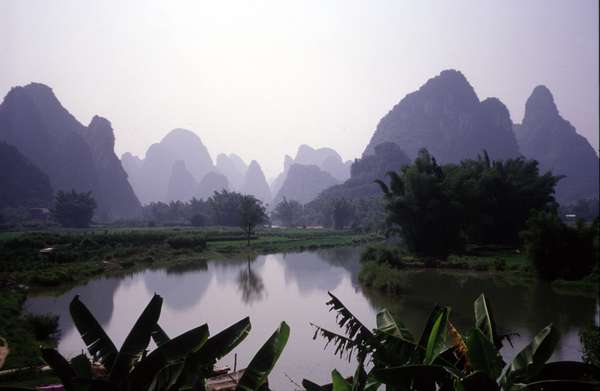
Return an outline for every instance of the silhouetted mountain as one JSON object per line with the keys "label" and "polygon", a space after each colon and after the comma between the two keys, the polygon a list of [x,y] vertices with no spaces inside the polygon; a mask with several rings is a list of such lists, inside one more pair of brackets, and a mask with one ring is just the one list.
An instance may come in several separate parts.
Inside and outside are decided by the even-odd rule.
{"label": "silhouetted mountain", "polygon": [[284,169],[273,182],[271,186],[271,190],[272,194],[277,194],[285,181],[288,171],[292,164],[313,165],[328,173],[335,178],[337,182],[342,182],[349,178],[351,162],[344,163],[338,153],[334,150],[330,148],[320,148],[316,149],[304,144],[299,146],[298,150],[294,159],[286,155],[284,161]]}
{"label": "silhouetted mountain", "polygon": [[562,203],[571,203],[580,199],[598,197],[599,187],[599,163],[598,156],[586,138],[578,134],[571,124],[560,116],[551,93],[545,86],[537,86],[527,100],[525,114],[522,124],[514,126],[521,151],[526,157],[539,161],[541,171],[551,170],[555,175],[562,175],[567,176],[559,181],[556,190],[556,199]]}
{"label": "silhouetted mountain", "polygon": [[181,160],[177,160],[173,165],[167,188],[167,201],[189,201],[194,197],[197,184],[191,173],[187,170],[185,162]]}
{"label": "silhouetted mountain", "polygon": [[222,174],[226,176],[232,190],[240,190],[243,184],[245,174],[247,170],[247,166],[240,157],[234,154],[224,155],[226,154],[218,154],[216,161],[216,169]]}
{"label": "silhouetted mountain", "polygon": [[284,197],[289,200],[295,200],[303,204],[311,201],[322,191],[338,183],[335,178],[315,165],[292,164],[289,170],[284,183],[273,201],[273,205],[276,205],[283,200]]}
{"label": "silhouetted mountain", "polygon": [[253,195],[264,203],[270,203],[271,199],[271,195],[270,190],[263,172],[259,164],[254,160],[250,164],[246,173],[244,181],[244,185],[242,187],[242,193],[247,194]]}
{"label": "silhouetted mountain", "polygon": [[109,220],[120,217],[135,217],[139,215],[140,211],[140,204],[130,184],[127,179],[127,175],[120,161],[114,152],[115,139],[113,130],[110,122],[104,118],[98,116],[94,116],[87,129],[85,129],[83,135],[91,151],[91,156],[95,164],[97,175],[97,185],[94,192],[96,198],[111,206],[104,217]]}
{"label": "silhouetted mountain", "polygon": [[380,188],[374,181],[378,178],[387,182],[387,172],[392,171],[399,171],[402,166],[410,164],[410,160],[397,144],[389,142],[377,145],[374,149],[375,154],[365,156],[360,159],[356,159],[352,165],[350,178],[342,184],[331,187],[322,192],[315,201],[331,198],[340,198],[353,199],[366,198],[383,195]]}
{"label": "silhouetted mountain", "polygon": [[0,142],[0,209],[7,207],[48,207],[52,204],[53,193],[48,176],[39,169],[32,163],[14,147],[4,142]]}
{"label": "silhouetted mountain", "polygon": [[[86,128],[63,107],[49,87],[38,83],[32,83],[24,87],[15,87],[9,92],[0,106],[0,139],[14,146],[36,166],[47,174],[54,190],[63,190],[92,191],[97,202],[96,215],[105,218],[131,217],[140,214],[140,205],[119,168],[120,163],[113,152],[114,136],[110,127],[96,127],[103,124],[98,123]],[[104,191],[104,186],[109,183],[112,195]]]}
{"label": "silhouetted mountain", "polygon": [[475,92],[462,73],[454,70],[445,70],[439,75],[429,80],[417,91],[409,94],[404,98],[387,114],[381,119],[373,136],[363,154],[365,156],[373,154],[375,146],[384,142],[392,142],[400,146],[411,159],[415,158],[419,149],[426,148],[440,163],[457,162],[465,158],[474,158],[485,149],[492,159],[502,159],[519,156],[519,152],[508,110],[497,98],[489,98],[480,102]]}
{"label": "silhouetted mountain", "polygon": [[[208,151],[198,136],[189,130],[181,129],[175,129],[170,132],[158,143],[152,144],[148,149],[139,169],[129,172],[130,182],[139,198],[144,204],[154,201],[165,201],[167,197],[167,189],[175,161],[180,160],[184,162],[187,170],[193,177],[195,182],[199,182],[208,172],[214,169],[213,163]],[[131,168],[133,164],[126,164],[126,168]]]}
{"label": "silhouetted mountain", "polygon": [[202,180],[196,187],[195,195],[197,199],[198,198],[206,200],[208,198],[213,195],[215,191],[229,190],[229,183],[227,178],[225,175],[215,172],[208,172]]}

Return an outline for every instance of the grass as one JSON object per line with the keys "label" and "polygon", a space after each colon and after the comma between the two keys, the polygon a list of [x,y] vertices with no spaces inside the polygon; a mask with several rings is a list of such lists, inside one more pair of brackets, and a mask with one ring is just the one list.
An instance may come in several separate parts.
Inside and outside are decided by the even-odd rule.
{"label": "grass", "polygon": [[[456,271],[482,272],[493,273],[508,279],[515,283],[527,284],[538,278],[529,260],[525,254],[517,249],[503,246],[469,246],[465,254],[449,255],[446,260],[422,257],[409,254],[400,247],[382,244],[369,245],[361,256],[362,264],[359,279],[365,287],[376,289],[389,294],[400,294],[407,291],[402,282],[406,270],[411,270],[433,268],[441,270]],[[600,278],[600,269],[580,280],[574,281],[557,280],[552,282],[553,289],[558,292],[568,294],[593,294],[597,291]]]}

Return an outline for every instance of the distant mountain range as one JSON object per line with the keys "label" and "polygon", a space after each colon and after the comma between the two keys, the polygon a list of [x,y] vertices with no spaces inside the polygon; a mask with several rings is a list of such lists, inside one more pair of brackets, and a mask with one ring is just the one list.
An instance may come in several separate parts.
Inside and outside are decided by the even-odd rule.
{"label": "distant mountain range", "polygon": [[[109,121],[96,115],[88,126],[84,126],[69,113],[60,103],[50,87],[37,83],[32,83],[25,86],[11,89],[0,106],[0,140],[16,148],[25,159],[47,176],[53,191],[65,190],[92,191],[97,202],[96,218],[106,220],[138,217],[141,213],[140,204],[127,180],[127,176],[114,152],[114,133]],[[32,182],[28,186],[40,186],[41,176],[29,176]]]}
{"label": "distant mountain range", "polygon": [[253,161],[248,165],[237,155],[220,153],[214,162],[199,136],[190,130],[174,129],[157,143],[151,145],[143,158],[125,152],[119,161],[114,152],[115,137],[111,122],[96,115],[86,127],[65,109],[48,86],[36,83],[10,89],[0,106],[0,208],[9,206],[46,207],[51,205],[54,192],[61,190],[92,191],[98,204],[96,218],[102,220],[139,217],[142,203],[207,198],[215,191],[227,189],[253,195],[273,206],[285,197],[305,204],[335,197],[353,198],[378,197],[380,193],[373,180],[382,178],[388,170],[397,170],[414,159],[419,149],[427,148],[440,163],[454,163],[466,158],[474,158],[485,150],[493,160],[523,156],[539,161],[541,170],[564,176],[556,188],[556,199],[567,205],[581,199],[599,197],[599,155],[570,123],[561,116],[549,88],[537,86],[526,103],[524,118],[520,124],[514,124],[506,107],[496,97],[480,100],[463,74],[454,70],[445,70],[405,97],[380,120],[360,159],[344,162],[336,150],[300,145],[294,158],[285,155],[282,171],[269,186],[259,162]]}

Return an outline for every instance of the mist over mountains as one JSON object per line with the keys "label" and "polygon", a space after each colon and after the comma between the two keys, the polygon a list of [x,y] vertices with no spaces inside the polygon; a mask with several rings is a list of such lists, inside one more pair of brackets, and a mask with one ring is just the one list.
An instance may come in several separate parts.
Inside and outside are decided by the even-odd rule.
{"label": "mist over mountains", "polygon": [[111,122],[96,115],[87,126],[83,125],[62,106],[50,87],[37,83],[11,89],[0,106],[0,160],[3,164],[0,177],[0,207],[50,207],[53,193],[60,190],[91,191],[99,205],[95,216],[103,221],[140,216],[141,205],[153,202],[187,201],[194,197],[204,199],[223,189],[254,195],[266,204],[274,205],[285,198],[306,204],[336,197],[353,199],[379,196],[379,190],[372,180],[383,178],[388,170],[397,170],[414,159],[419,149],[427,148],[440,163],[455,163],[466,158],[475,158],[485,150],[495,160],[523,156],[537,160],[542,170],[565,176],[556,188],[556,198],[562,203],[573,203],[578,200],[598,197],[599,162],[597,153],[569,122],[561,116],[549,88],[537,86],[525,104],[525,116],[520,124],[514,124],[506,107],[496,97],[480,100],[464,75],[458,71],[446,70],[429,80],[416,91],[405,96],[379,122],[360,159],[345,162],[334,149],[300,145],[294,158],[285,154],[281,173],[269,184],[258,161],[248,163],[234,153],[219,153],[212,159],[208,148],[194,130],[174,129],[150,146],[142,158],[125,152],[119,160],[114,151],[115,138]]}

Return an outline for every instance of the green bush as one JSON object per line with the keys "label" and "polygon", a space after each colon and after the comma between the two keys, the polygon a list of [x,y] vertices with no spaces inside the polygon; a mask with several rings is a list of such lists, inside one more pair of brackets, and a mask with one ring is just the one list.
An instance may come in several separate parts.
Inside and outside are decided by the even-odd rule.
{"label": "green bush", "polygon": [[598,224],[586,225],[580,221],[576,227],[567,226],[555,213],[543,212],[534,212],[527,222],[525,231],[521,234],[524,241],[528,257],[541,278],[548,280],[562,279],[571,280],[578,280],[590,274],[597,262],[594,247],[594,233]]}
{"label": "green bush", "polygon": [[58,324],[59,326],[59,316],[50,314],[37,315],[31,314],[27,314],[23,316],[23,320],[26,324],[28,328],[32,331],[37,341],[44,341],[55,338],[59,331]]}
{"label": "green bush", "polygon": [[399,294],[404,292],[405,288],[402,281],[403,272],[386,263],[380,263],[376,261],[366,261],[363,264],[358,277],[360,282],[367,287],[376,289],[389,294]]}
{"label": "green bush", "polygon": [[176,249],[192,248],[198,250],[202,250],[206,248],[206,241],[205,237],[197,235],[179,235],[167,239],[166,242],[171,248]]}
{"label": "green bush", "polygon": [[398,268],[404,267],[400,252],[397,248],[392,247],[383,245],[374,245],[372,246],[368,246],[362,253],[360,258],[362,262],[374,261],[380,263],[386,263],[394,266]]}
{"label": "green bush", "polygon": [[600,367],[600,326],[591,325],[591,326],[585,329],[580,332],[580,339],[582,344],[583,350],[582,360],[587,363]]}

